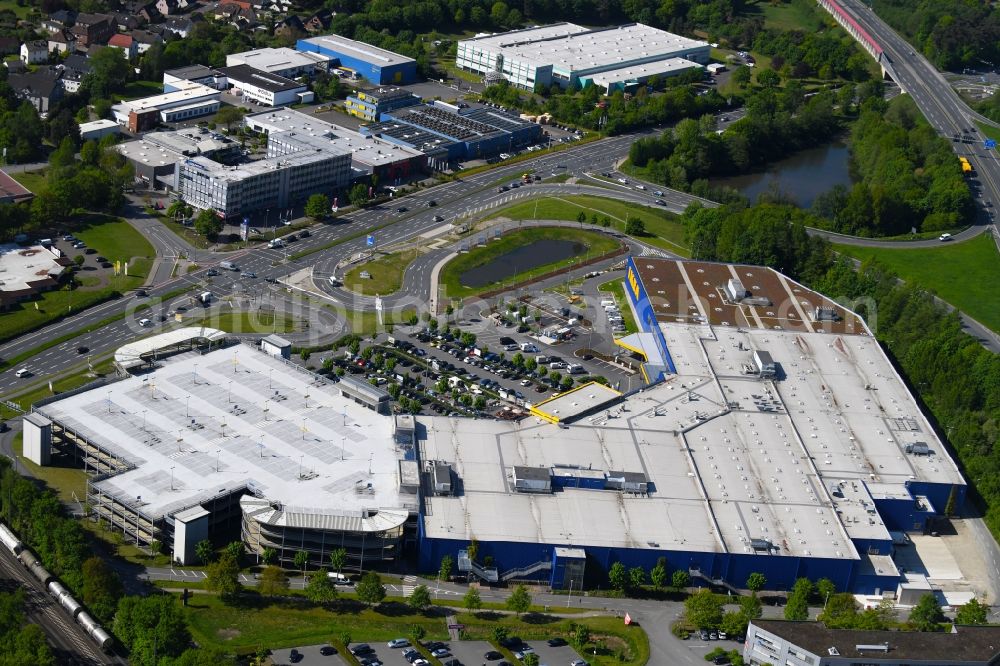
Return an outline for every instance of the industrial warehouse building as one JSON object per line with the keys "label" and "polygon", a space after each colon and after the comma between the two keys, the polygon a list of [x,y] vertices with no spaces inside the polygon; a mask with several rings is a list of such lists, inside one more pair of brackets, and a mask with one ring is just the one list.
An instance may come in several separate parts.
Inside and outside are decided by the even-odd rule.
{"label": "industrial warehouse building", "polygon": [[332,34],[323,36],[299,39],[295,46],[297,50],[304,53],[312,53],[331,58],[331,68],[346,70],[377,85],[403,85],[415,82],[417,78],[416,60],[363,42]]}
{"label": "industrial warehouse building", "polygon": [[276,74],[267,73],[245,64],[241,64],[220,69],[225,76],[234,93],[245,101],[271,107],[313,102],[314,96],[307,84]]}
{"label": "industrial warehouse building", "polygon": [[[798,577],[829,578],[841,589],[876,595],[897,592],[907,583],[895,565],[892,532],[929,531],[947,504],[960,511],[967,488],[955,465],[886,356],[857,315],[767,268],[639,257],[630,259],[626,287],[643,330],[624,341],[644,354],[651,384],[627,395],[591,383],[535,406],[524,421],[379,415],[388,403],[383,391],[360,382],[332,383],[247,344],[159,360],[156,351],[127,354],[139,375],[35,407],[51,426],[26,424],[26,442],[49,438],[53,447],[72,447],[84,455],[86,468],[106,474],[91,480],[88,496],[99,515],[141,542],[156,538],[177,548],[177,532],[212,535],[239,525],[252,552],[275,547],[286,561],[300,548],[322,563],[332,548],[345,546],[357,567],[395,560],[409,543],[416,546],[419,570],[434,570],[445,555],[455,557],[459,570],[487,581],[541,579],[558,588],[604,581],[611,563],[650,568],[661,558],[705,581],[742,586],[751,572],[763,572],[772,588],[790,587]],[[726,293],[730,279],[744,284],[738,304]],[[838,318],[817,320],[810,311],[835,308]],[[478,541],[476,562],[466,549]],[[187,540],[176,556],[188,558]]]}
{"label": "industrial warehouse building", "polygon": [[534,90],[537,85],[548,88],[555,84],[563,88],[595,84],[611,93],[617,90],[628,90],[655,77],[665,77],[708,64],[710,55],[709,44],[636,23],[613,27],[592,29],[569,23],[533,27],[499,34],[479,36],[457,43],[456,65],[462,69],[480,74],[492,82],[501,78],[521,89]]}
{"label": "industrial warehouse building", "polygon": [[245,65],[266,73],[293,79],[303,76],[311,78],[318,72],[328,72],[332,58],[315,52],[306,52],[284,47],[278,48],[267,48],[227,55],[226,60],[226,67]]}
{"label": "industrial warehouse building", "polygon": [[461,108],[438,101],[431,104],[407,107],[384,113],[382,122],[362,127],[362,134],[380,137],[391,142],[421,150],[436,159],[452,162],[491,157],[505,151],[512,152],[538,142],[543,136],[542,126],[501,110],[487,107]]}
{"label": "industrial warehouse building", "polygon": [[747,665],[782,664],[789,666],[854,666],[860,664],[878,666],[989,666],[1000,663],[1000,626],[956,626],[952,632],[914,632],[829,629],[817,622],[797,622],[757,619],[750,623],[743,649],[743,657]]}
{"label": "industrial warehouse building", "polygon": [[367,91],[359,91],[347,97],[345,103],[345,108],[350,115],[369,121],[377,121],[381,119],[383,114],[402,108],[421,104],[422,100],[418,95],[404,89],[393,87]]}

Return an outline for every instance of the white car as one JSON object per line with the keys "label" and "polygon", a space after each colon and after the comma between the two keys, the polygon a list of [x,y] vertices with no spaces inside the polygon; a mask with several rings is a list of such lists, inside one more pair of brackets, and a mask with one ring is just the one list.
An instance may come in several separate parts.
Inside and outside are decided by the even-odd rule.
{"label": "white car", "polygon": [[397,648],[410,647],[410,641],[404,638],[398,638],[388,641],[387,646],[394,649]]}
{"label": "white car", "polygon": [[939,236],[939,241],[945,242],[948,241],[952,240],[952,235],[949,233],[944,233]]}
{"label": "white car", "polygon": [[138,324],[142,327],[148,327],[152,326],[152,322],[149,318],[144,318],[139,320]]}
{"label": "white car", "polygon": [[18,378],[31,377],[32,373],[27,367],[23,367],[16,371],[15,376]]}

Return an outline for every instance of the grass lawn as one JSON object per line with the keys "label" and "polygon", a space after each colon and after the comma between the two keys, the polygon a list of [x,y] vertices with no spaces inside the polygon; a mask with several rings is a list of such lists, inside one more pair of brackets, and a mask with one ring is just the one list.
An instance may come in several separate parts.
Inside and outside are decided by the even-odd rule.
{"label": "grass lawn", "polygon": [[18,463],[33,476],[39,479],[55,491],[62,502],[73,502],[75,495],[76,501],[84,502],[86,498],[86,473],[81,469],[76,467],[62,466],[60,461],[53,459],[53,465],[41,467],[22,457],[22,433],[16,433],[13,443],[13,450],[18,459]]}
{"label": "grass lawn", "polygon": [[636,333],[638,329],[628,300],[624,291],[622,281],[615,279],[599,285],[598,290],[604,292],[610,293],[613,297],[622,315],[623,324],[626,329],[626,334]]}
{"label": "grass lawn", "polygon": [[384,330],[386,326],[403,325],[413,316],[417,311],[411,308],[398,313],[387,311],[383,313],[383,325],[378,325],[376,311],[348,310],[341,306],[335,306],[327,302],[323,306],[332,311],[345,320],[353,333],[360,335],[369,335],[374,333],[378,330]]}
{"label": "grass lawn", "polygon": [[0,11],[9,11],[15,14],[17,18],[22,20],[26,19],[34,8],[32,5],[26,3],[22,5],[13,0],[0,0]]}
{"label": "grass lawn", "polygon": [[814,31],[824,24],[823,18],[818,12],[816,3],[812,0],[792,0],[783,3],[761,2],[750,6],[745,13],[752,16],[763,16],[765,27],[783,30],[797,30]]}
{"label": "grass lawn", "polygon": [[908,249],[865,248],[834,244],[835,250],[864,261],[874,259],[909,283],[917,284],[934,292],[943,299],[995,331],[1000,332],[1000,296],[992,288],[1000,258],[991,235],[987,233],[968,241],[952,244],[942,243],[939,247]]}
{"label": "grass lawn", "polygon": [[215,595],[195,594],[185,609],[191,632],[200,645],[213,645],[238,653],[248,653],[263,645],[269,648],[276,648],[325,643],[338,640],[343,633],[349,633],[354,640],[378,643],[409,634],[412,627],[419,625],[425,629],[428,638],[446,640],[448,636],[445,616],[434,609],[426,614],[416,613],[403,604],[390,602],[371,610],[356,602],[343,600],[334,605],[336,612],[302,601],[269,601],[248,593],[237,604],[225,605]]}
{"label": "grass lawn", "polygon": [[990,139],[1000,142],[1000,129],[988,124],[976,121],[976,125],[983,135]]}
{"label": "grass lawn", "polygon": [[[584,658],[593,666],[643,666],[649,660],[649,644],[647,635],[642,628],[636,625],[626,627],[621,619],[607,616],[567,619],[545,614],[527,614],[520,617],[486,612],[460,613],[457,617],[458,622],[465,625],[463,636],[472,640],[490,640],[493,627],[500,625],[507,626],[510,635],[517,636],[525,640],[540,640],[560,636],[568,640],[571,638],[571,624],[584,625],[590,630],[591,638],[584,651]],[[620,662],[614,654],[619,648],[626,652],[626,659]],[[597,655],[592,653],[596,647]]]}
{"label": "grass lawn", "polygon": [[619,245],[618,241],[606,234],[579,229],[560,227],[523,228],[508,233],[499,239],[490,241],[486,245],[474,247],[468,252],[460,254],[445,265],[440,274],[440,283],[445,287],[447,298],[460,298],[492,290],[499,284],[493,283],[479,287],[464,286],[459,279],[466,271],[489,263],[517,249],[542,240],[566,240],[584,243],[586,251],[577,257],[547,263],[516,274],[517,281],[524,281],[577,263],[590,257],[596,257],[614,251]]}
{"label": "grass lawn", "polygon": [[[351,269],[346,275],[344,281],[345,287],[363,295],[384,295],[396,292],[401,286],[405,270],[420,253],[415,249],[394,253],[385,254],[371,261],[360,264]],[[361,279],[360,273],[366,271],[371,275],[371,279]]]}
{"label": "grass lawn", "polygon": [[47,184],[47,179],[45,170],[40,170],[36,171],[24,171],[10,174],[15,180],[33,193],[37,193],[44,189]]}
{"label": "grass lawn", "polygon": [[547,219],[575,221],[580,212],[587,214],[588,222],[593,223],[595,214],[599,223],[604,216],[611,218],[611,227],[624,234],[626,218],[637,217],[645,223],[646,233],[638,239],[651,245],[684,256],[690,256],[684,241],[684,228],[677,220],[678,216],[670,212],[636,204],[607,198],[587,195],[574,195],[559,198],[549,197],[522,202],[498,211],[494,217],[503,216],[514,219]]}
{"label": "grass lawn", "polygon": [[127,222],[118,218],[109,218],[93,216],[80,223],[71,225],[75,236],[113,262],[117,260],[130,261],[130,274],[132,274],[131,260],[135,257],[155,258],[155,250],[146,238]]}
{"label": "grass lawn", "polygon": [[190,227],[185,226],[164,215],[157,215],[161,224],[196,248],[201,249],[208,249],[214,244],[203,236],[197,233]]}
{"label": "grass lawn", "polygon": [[163,83],[154,81],[144,81],[140,80],[127,83],[121,96],[126,100],[134,99],[163,93]]}
{"label": "grass lawn", "polygon": [[[196,324],[213,327],[231,333],[258,333],[262,334],[277,333],[289,333],[299,330],[299,322],[294,318],[286,314],[258,311],[247,312],[243,311],[223,311],[214,313],[210,316],[201,320]],[[195,325],[186,321],[184,325]]]}

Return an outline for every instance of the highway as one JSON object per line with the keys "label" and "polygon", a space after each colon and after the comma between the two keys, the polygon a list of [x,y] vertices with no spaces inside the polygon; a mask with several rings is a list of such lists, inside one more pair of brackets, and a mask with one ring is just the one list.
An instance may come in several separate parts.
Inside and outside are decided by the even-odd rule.
{"label": "highway", "polygon": [[995,223],[994,206],[1000,199],[1000,163],[996,151],[984,147],[984,138],[975,124],[977,120],[996,125],[969,108],[935,67],[868,7],[863,0],[838,0],[840,4],[874,39],[883,50],[889,61],[888,66],[898,85],[913,98],[917,106],[934,129],[950,140],[957,134],[976,137],[973,143],[956,142],[952,144],[957,154],[967,156],[975,168],[981,188],[975,194],[982,211],[981,224]]}

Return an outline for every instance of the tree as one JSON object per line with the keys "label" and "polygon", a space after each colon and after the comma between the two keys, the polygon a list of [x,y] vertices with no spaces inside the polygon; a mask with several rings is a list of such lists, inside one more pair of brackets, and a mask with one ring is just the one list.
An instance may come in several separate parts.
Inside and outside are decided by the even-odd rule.
{"label": "tree", "polygon": [[[170,659],[178,656],[190,645],[191,637],[179,602],[174,595],[152,595],[147,597],[127,596],[121,599],[114,617],[113,633],[129,651],[129,662],[138,666],[153,666],[160,663],[159,659]],[[28,661],[20,663],[35,663]]]}
{"label": "tree", "polygon": [[671,578],[671,586],[678,589],[686,588],[690,582],[690,577],[687,571],[681,570],[673,571]]}
{"label": "tree", "polygon": [[857,606],[853,595],[849,593],[838,593],[830,596],[818,618],[822,622],[829,628],[853,628],[857,618]]}
{"label": "tree", "polygon": [[509,631],[507,627],[502,625],[494,625],[491,630],[491,638],[494,643],[501,644],[506,641],[509,635]]}
{"label": "tree", "polygon": [[748,596],[740,597],[740,612],[750,620],[759,619],[762,615],[762,605],[760,600],[755,593]]}
{"label": "tree", "polygon": [[532,652],[524,655],[524,657],[521,661],[524,666],[539,666],[539,657],[536,653]]}
{"label": "tree", "polygon": [[203,565],[209,563],[214,559],[215,551],[211,542],[207,540],[202,540],[195,545],[195,554],[197,558]]}
{"label": "tree", "polygon": [[303,550],[298,550],[293,557],[293,561],[296,567],[304,574],[309,562],[309,553]]}
{"label": "tree", "polygon": [[226,547],[226,552],[229,553],[238,564],[245,553],[245,547],[242,541],[232,541]]}
{"label": "tree", "polygon": [[755,572],[750,574],[746,582],[747,589],[748,589],[752,592],[756,593],[763,589],[766,584],[767,580],[763,573]]}
{"label": "tree", "polygon": [[778,73],[771,69],[761,69],[757,71],[756,78],[757,83],[763,87],[769,89],[778,87],[781,81],[781,77]]}
{"label": "tree", "polygon": [[651,582],[658,591],[661,588],[666,584],[668,573],[665,563],[661,561],[654,566],[650,573]]}
{"label": "tree", "polygon": [[241,586],[239,579],[240,568],[235,558],[228,552],[224,552],[217,561],[209,564],[206,570],[206,587],[211,590],[217,592],[223,600],[232,600],[241,592]]}
{"label": "tree", "polygon": [[524,585],[518,585],[507,599],[506,604],[507,609],[513,611],[518,616],[525,612],[530,608],[532,601],[531,596],[527,589]]}
{"label": "tree", "polygon": [[356,588],[356,592],[359,600],[369,605],[377,605],[386,597],[386,590],[380,579],[379,575],[373,571],[368,571],[361,579]]}
{"label": "tree", "polygon": [[445,581],[450,580],[453,568],[453,559],[449,554],[442,557],[439,569],[439,579]]}
{"label": "tree", "polygon": [[324,219],[330,212],[330,200],[326,195],[319,193],[315,193],[308,198],[304,208],[305,214],[317,221]]}
{"label": "tree", "polygon": [[627,218],[625,226],[625,234],[632,236],[641,236],[646,233],[644,221],[639,218],[631,216]]}
{"label": "tree", "polygon": [[469,589],[463,598],[463,604],[466,609],[473,612],[482,608],[482,600],[478,588],[470,587]]}
{"label": "tree", "polygon": [[368,187],[361,183],[356,184],[349,190],[348,197],[349,202],[356,207],[360,207],[369,201],[368,191]]}
{"label": "tree", "polygon": [[81,87],[90,94],[91,99],[108,98],[114,93],[123,89],[130,73],[130,66],[119,49],[111,47],[103,47],[96,50],[90,57],[90,72],[86,75],[81,83]]}
{"label": "tree", "polygon": [[982,625],[987,623],[989,607],[981,603],[974,597],[968,602],[957,609],[955,620],[955,624],[968,625]]}
{"label": "tree", "polygon": [[222,230],[224,226],[223,220],[212,210],[206,209],[199,212],[194,221],[193,226],[196,232],[210,239],[214,239]]}
{"label": "tree", "polygon": [[627,584],[627,573],[626,568],[622,562],[615,562],[610,566],[608,573],[609,582],[612,588],[619,591],[624,591]]}
{"label": "tree", "polygon": [[409,629],[408,635],[411,640],[414,644],[418,643],[426,636],[426,629],[422,625],[416,624]]}
{"label": "tree", "polygon": [[289,586],[289,578],[281,567],[271,565],[264,568],[260,575],[257,588],[259,593],[264,596],[280,596],[288,592]]}
{"label": "tree", "polygon": [[741,612],[729,612],[724,613],[720,625],[720,630],[726,633],[730,639],[736,636],[745,635],[748,624],[748,618]]}
{"label": "tree", "polygon": [[646,571],[640,566],[636,566],[629,569],[628,573],[629,583],[629,587],[634,590],[640,589],[646,582]]}
{"label": "tree", "polygon": [[261,554],[261,560],[265,565],[269,565],[273,563],[277,556],[277,552],[273,547],[265,547]]}
{"label": "tree", "polygon": [[921,596],[917,603],[910,612],[908,622],[920,631],[932,631],[937,630],[939,623],[943,622],[945,618],[935,595],[930,592]]}
{"label": "tree", "polygon": [[808,607],[807,600],[802,595],[790,594],[784,609],[784,619],[792,621],[804,621],[808,619]]}
{"label": "tree", "polygon": [[821,578],[816,583],[815,587],[817,593],[824,603],[825,604],[831,595],[836,594],[836,587],[832,580],[828,578]]}
{"label": "tree", "polygon": [[429,591],[426,585],[420,584],[415,587],[408,599],[407,602],[410,607],[420,611],[426,610],[432,604]]}
{"label": "tree", "polygon": [[345,565],[347,557],[347,551],[343,548],[338,548],[331,552],[329,557],[331,566],[336,572],[340,573]]}
{"label": "tree", "polygon": [[576,219],[577,219],[578,223],[582,225],[587,221],[587,216],[585,212],[584,211],[580,211],[577,215]]}
{"label": "tree", "polygon": [[232,126],[241,122],[246,112],[245,109],[230,105],[222,105],[212,120],[218,125],[225,125],[228,132],[232,130]]}
{"label": "tree", "polygon": [[685,612],[687,621],[699,629],[717,629],[721,624],[723,613],[723,604],[719,597],[707,589],[703,588],[685,599]]}
{"label": "tree", "polygon": [[94,556],[84,561],[82,567],[83,586],[82,593],[82,599],[85,605],[100,619],[109,620],[113,617],[118,601],[123,593],[122,583],[115,572],[102,558]]}
{"label": "tree", "polygon": [[338,597],[338,593],[335,583],[330,577],[326,569],[322,568],[311,575],[305,590],[305,594],[307,598],[314,602],[323,604],[332,602]]}

